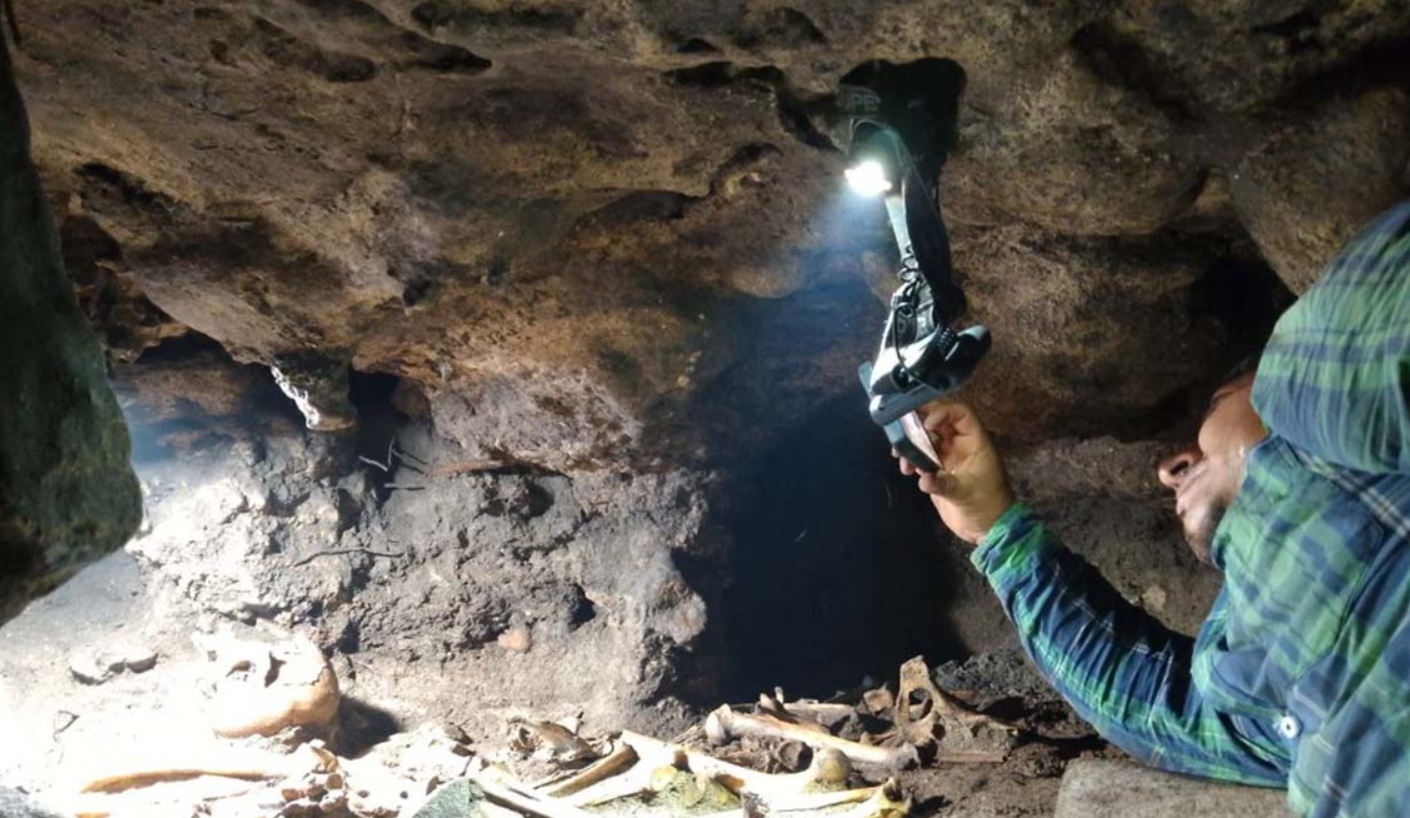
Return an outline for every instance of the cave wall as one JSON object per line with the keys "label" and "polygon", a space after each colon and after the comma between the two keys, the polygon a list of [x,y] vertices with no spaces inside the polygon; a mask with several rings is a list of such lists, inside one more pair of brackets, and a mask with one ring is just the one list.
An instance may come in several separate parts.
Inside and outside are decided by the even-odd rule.
{"label": "cave wall", "polygon": [[106,378],[104,353],[74,296],[60,256],[58,238],[30,154],[30,136],[25,109],[16,85],[5,32],[0,30],[0,379],[4,385],[0,392],[0,623],[85,565],[122,546],[135,529],[141,513],[136,479],[128,463],[129,438]]}

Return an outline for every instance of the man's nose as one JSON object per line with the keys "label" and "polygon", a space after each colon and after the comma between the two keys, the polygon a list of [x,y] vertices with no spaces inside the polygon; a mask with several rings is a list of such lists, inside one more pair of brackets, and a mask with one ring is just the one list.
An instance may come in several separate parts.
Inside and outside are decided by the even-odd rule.
{"label": "man's nose", "polygon": [[1165,459],[1158,465],[1158,479],[1163,485],[1172,490],[1178,488],[1189,469],[1201,459],[1201,453],[1197,447],[1192,446]]}

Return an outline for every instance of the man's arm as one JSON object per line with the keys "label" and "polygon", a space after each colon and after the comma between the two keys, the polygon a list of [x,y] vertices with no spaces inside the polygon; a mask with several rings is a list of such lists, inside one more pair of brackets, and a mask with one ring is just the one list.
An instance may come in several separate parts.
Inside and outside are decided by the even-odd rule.
{"label": "man's arm", "polygon": [[[1084,561],[1064,548],[1027,506],[1015,502],[999,455],[972,410],[961,404],[933,404],[925,410],[925,425],[932,434],[943,470],[935,474],[918,474],[920,487],[930,495],[944,523],[961,538],[980,544],[972,558],[994,588],[1028,655],[1064,698],[1107,739],[1154,766],[1183,773],[1261,785],[1285,786],[1289,761],[1286,750],[1272,732],[1274,726],[1220,711],[1194,683],[1191,665],[1196,641],[1168,630],[1139,608],[1125,601]],[[1207,622],[1204,638],[1215,638],[1219,620]],[[917,473],[902,460],[902,472]]]}
{"label": "man's arm", "polygon": [[1286,786],[1288,755],[1268,724],[1220,711],[1196,686],[1192,677],[1193,639],[1171,631],[1137,607],[1127,602],[1086,562],[1063,547],[1029,508],[1015,503],[991,529],[971,558],[990,582],[1017,631],[1024,648],[1044,676],[1072,706],[1108,740],[1151,765],[1175,772],[1265,786]]}
{"label": "man's arm", "polygon": [[1383,214],[1351,241],[1323,272],[1317,282],[1283,316],[1261,358],[1253,393],[1254,408],[1272,432],[1303,450],[1339,466],[1369,473],[1410,473],[1410,201]]}

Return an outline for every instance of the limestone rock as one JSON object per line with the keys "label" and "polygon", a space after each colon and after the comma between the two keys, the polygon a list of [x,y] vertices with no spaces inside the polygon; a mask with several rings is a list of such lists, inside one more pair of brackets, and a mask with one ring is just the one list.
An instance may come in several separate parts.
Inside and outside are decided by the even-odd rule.
{"label": "limestone rock", "polygon": [[27,117],[15,81],[7,45],[0,35],[0,351],[0,504],[0,621],[7,619],[29,598],[45,592],[85,564],[121,546],[137,526],[141,512],[136,480],[127,461],[131,443],[106,378],[101,348],[77,306],[58,251],[57,236],[31,160]]}
{"label": "limestone rock", "polygon": [[1218,329],[1210,317],[1199,308],[1192,284],[1204,277],[1217,254],[1195,240],[1114,238],[1058,238],[1018,226],[957,232],[954,243],[956,266],[971,273],[968,295],[974,316],[990,328],[996,344],[965,394],[983,409],[986,422],[998,431],[1025,436],[1109,432],[1113,418],[1133,419],[1152,410],[1177,387],[1198,379],[1214,365]]}
{"label": "limestone rock", "polygon": [[1001,226],[1024,220],[1060,234],[1101,235],[1154,233],[1191,206],[1203,185],[1203,172],[1195,158],[1175,152],[1176,126],[1153,104],[1100,81],[1070,53],[1056,56],[1048,70],[1011,90],[1001,106],[973,100],[964,112],[956,151],[941,176],[941,196],[948,214],[961,224]]}
{"label": "limestone rock", "polygon": [[517,653],[526,653],[532,648],[532,637],[530,631],[520,626],[506,631],[498,636],[496,640],[500,646],[509,651]]}
{"label": "limestone rock", "polygon": [[1293,292],[1303,293],[1342,246],[1374,217],[1410,194],[1410,98],[1400,89],[1381,88],[1352,99],[1333,99],[1307,118],[1287,126],[1242,159],[1233,172],[1231,188],[1235,207],[1264,254]]}
{"label": "limestone rock", "polygon": [[1286,791],[1241,786],[1174,775],[1124,761],[1077,759],[1068,764],[1059,793],[1054,818],[1228,818],[1285,818],[1290,814],[1285,804]]}
{"label": "limestone rock", "polygon": [[1395,0],[1375,0],[1354,4],[1324,4],[1300,0],[1192,0],[1178,4],[1155,0],[1123,3],[1114,14],[1089,22],[1074,36],[1074,45],[1110,82],[1142,94],[1187,118],[1203,118],[1219,112],[1282,104],[1324,76],[1338,71],[1369,74],[1393,67],[1400,56],[1398,40],[1410,35],[1410,18]]}

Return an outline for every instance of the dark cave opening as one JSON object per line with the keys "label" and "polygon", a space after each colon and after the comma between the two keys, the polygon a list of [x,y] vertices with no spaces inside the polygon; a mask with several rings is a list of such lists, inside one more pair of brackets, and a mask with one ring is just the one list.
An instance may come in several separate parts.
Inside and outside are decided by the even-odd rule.
{"label": "dark cave opening", "polygon": [[734,478],[733,504],[722,514],[731,539],[724,618],[731,670],[724,688],[728,700],[747,700],[778,685],[794,696],[824,696],[860,685],[864,677],[886,679],[908,658],[922,653],[931,663],[963,658],[969,652],[950,625],[947,612],[957,595],[967,593],[957,572],[967,570],[960,547],[942,530],[927,498],[918,491],[914,479],[901,476],[880,432],[867,416],[860,391],[835,397],[779,437],[757,463]]}

